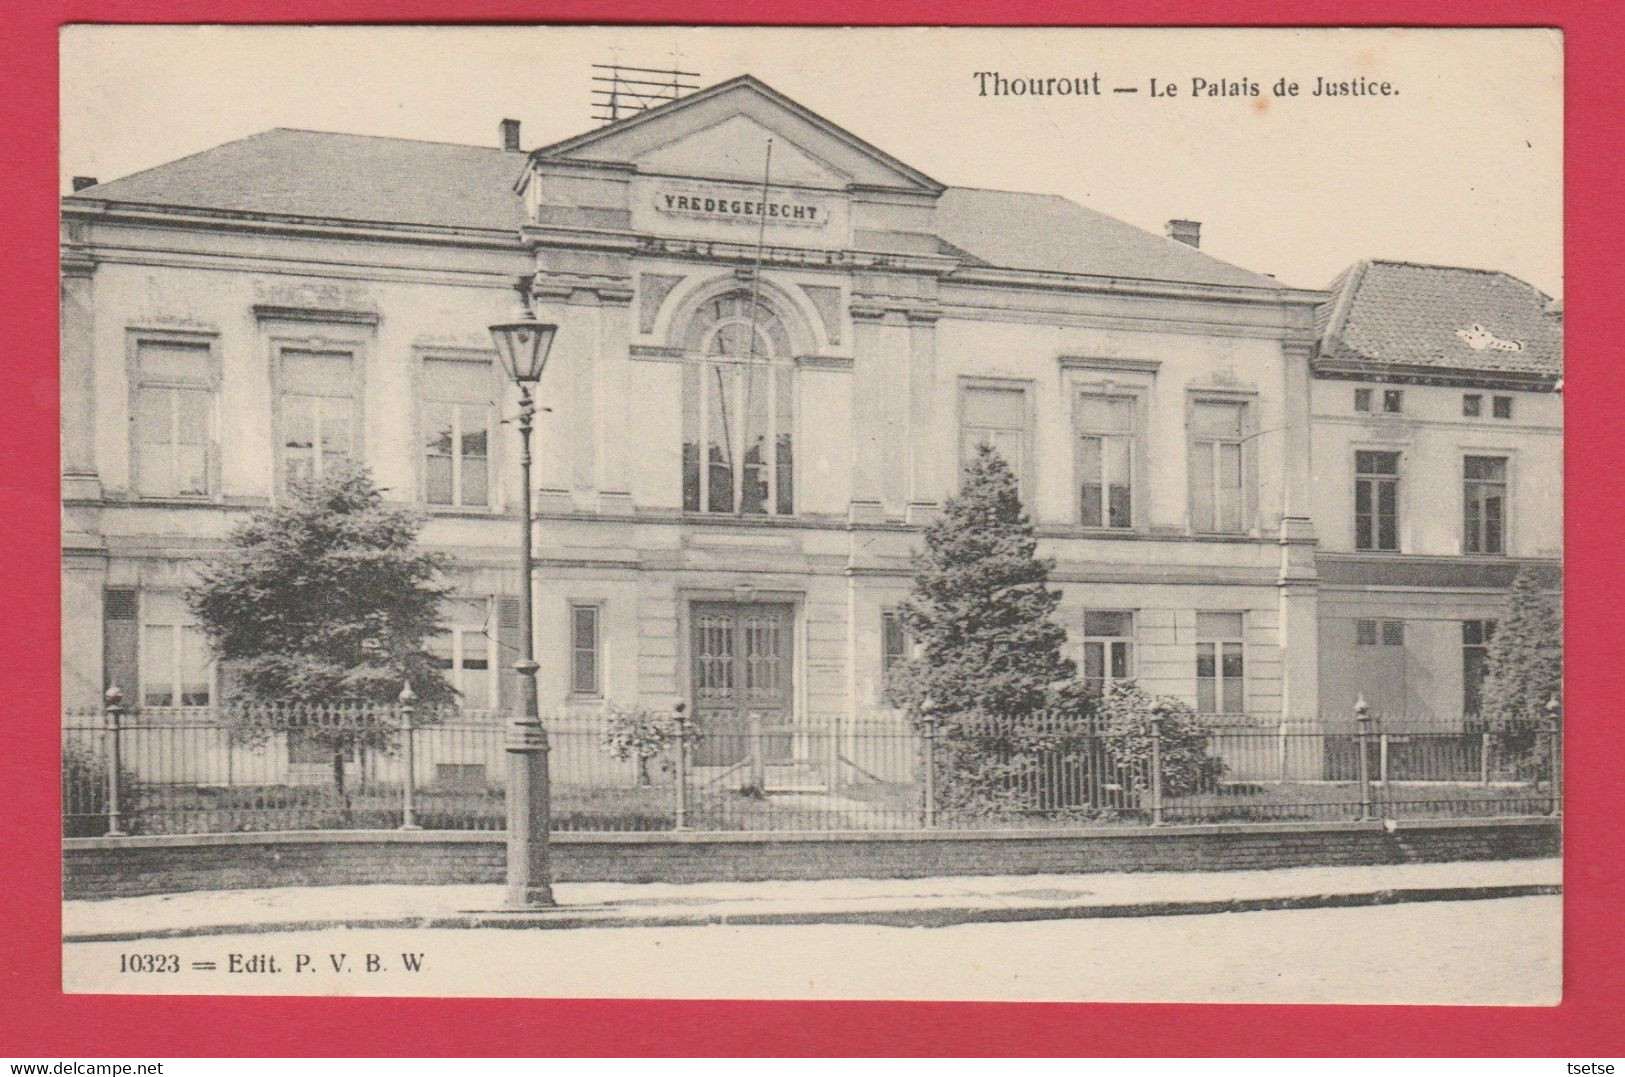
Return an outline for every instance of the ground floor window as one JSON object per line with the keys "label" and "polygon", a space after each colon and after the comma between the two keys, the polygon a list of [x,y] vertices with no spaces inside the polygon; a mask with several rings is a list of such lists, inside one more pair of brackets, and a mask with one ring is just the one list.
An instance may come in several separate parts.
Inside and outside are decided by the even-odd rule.
{"label": "ground floor window", "polygon": [[1084,616],[1081,675],[1092,694],[1101,695],[1113,684],[1133,677],[1133,614],[1127,611],[1087,611]]}
{"label": "ground floor window", "polygon": [[142,705],[150,707],[208,706],[212,698],[213,665],[212,654],[206,637],[196,623],[182,593],[176,592],[145,592],[141,597],[141,624],[139,669]]}
{"label": "ground floor window", "polygon": [[489,599],[449,599],[442,604],[441,615],[447,630],[428,639],[428,648],[454,689],[459,693],[459,701],[463,706],[478,709],[489,709],[498,707],[496,672],[496,640],[491,628]]}
{"label": "ground floor window", "polygon": [[575,604],[570,607],[571,673],[570,691],[577,695],[596,696],[602,694],[600,653],[601,649],[600,607],[589,604]]}
{"label": "ground floor window", "polygon": [[1481,708],[1483,683],[1486,671],[1488,648],[1497,624],[1493,619],[1476,619],[1462,621],[1463,703],[1463,714],[1469,716],[1476,716]]}
{"label": "ground floor window", "polygon": [[1242,612],[1198,612],[1197,617],[1197,709],[1199,713],[1245,714],[1243,625],[1244,617]]}

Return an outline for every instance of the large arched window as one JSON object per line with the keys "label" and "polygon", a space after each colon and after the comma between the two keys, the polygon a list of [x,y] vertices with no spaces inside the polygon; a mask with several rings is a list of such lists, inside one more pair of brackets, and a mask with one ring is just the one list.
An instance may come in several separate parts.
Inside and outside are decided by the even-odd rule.
{"label": "large arched window", "polygon": [[683,490],[685,511],[750,514],[791,514],[794,510],[793,465],[794,368],[789,333],[770,305],[742,290],[710,299],[696,312],[684,338],[683,425]]}

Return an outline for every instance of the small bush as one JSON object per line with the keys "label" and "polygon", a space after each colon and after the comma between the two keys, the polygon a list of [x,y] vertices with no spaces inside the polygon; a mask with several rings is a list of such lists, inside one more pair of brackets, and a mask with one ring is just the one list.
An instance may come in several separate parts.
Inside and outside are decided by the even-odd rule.
{"label": "small bush", "polygon": [[638,785],[652,784],[650,761],[661,754],[676,741],[679,732],[677,724],[670,715],[644,708],[624,709],[611,707],[606,710],[607,729],[602,738],[603,749],[617,759],[636,761]]}
{"label": "small bush", "polygon": [[1177,797],[1215,790],[1226,768],[1224,761],[1208,753],[1208,731],[1190,706],[1172,696],[1151,696],[1132,681],[1113,683],[1098,703],[1098,713],[1102,722],[1107,749],[1116,766],[1130,770],[1136,790],[1147,791],[1150,782],[1152,720],[1161,715],[1161,739],[1158,752],[1161,772],[1161,786],[1164,797]]}
{"label": "small bush", "polygon": [[[92,837],[107,833],[108,788],[107,759],[99,753],[79,744],[69,743],[63,746],[61,761],[64,837]],[[120,803],[123,830],[133,833],[134,815],[138,807],[141,788],[133,771],[124,766],[121,770]]]}

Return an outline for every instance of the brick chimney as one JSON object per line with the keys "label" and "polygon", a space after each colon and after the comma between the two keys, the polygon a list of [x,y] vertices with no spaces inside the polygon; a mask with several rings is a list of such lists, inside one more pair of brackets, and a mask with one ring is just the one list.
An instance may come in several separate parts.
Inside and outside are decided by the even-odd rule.
{"label": "brick chimney", "polygon": [[1165,225],[1165,233],[1167,237],[1195,248],[1199,248],[1201,223],[1197,221],[1181,219],[1169,219]]}
{"label": "brick chimney", "polygon": [[508,152],[520,152],[520,121],[516,119],[503,119],[500,123],[500,133],[502,149]]}
{"label": "brick chimney", "polygon": [[75,193],[97,185],[98,181],[97,178],[88,176],[74,176],[72,179],[72,188]]}

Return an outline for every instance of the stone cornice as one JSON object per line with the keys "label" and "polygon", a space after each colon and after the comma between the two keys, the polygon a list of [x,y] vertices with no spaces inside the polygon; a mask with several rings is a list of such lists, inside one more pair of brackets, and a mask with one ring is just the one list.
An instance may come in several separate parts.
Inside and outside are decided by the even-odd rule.
{"label": "stone cornice", "polygon": [[114,224],[139,227],[259,234],[273,233],[303,238],[325,238],[416,243],[483,248],[515,249],[520,245],[517,230],[347,220],[187,207],[64,199],[61,210],[64,222]]}
{"label": "stone cornice", "polygon": [[1374,363],[1349,360],[1315,359],[1311,365],[1315,378],[1401,384],[1447,386],[1534,391],[1554,391],[1561,375],[1536,372],[1476,370],[1461,368],[1434,367],[1417,364]]}

